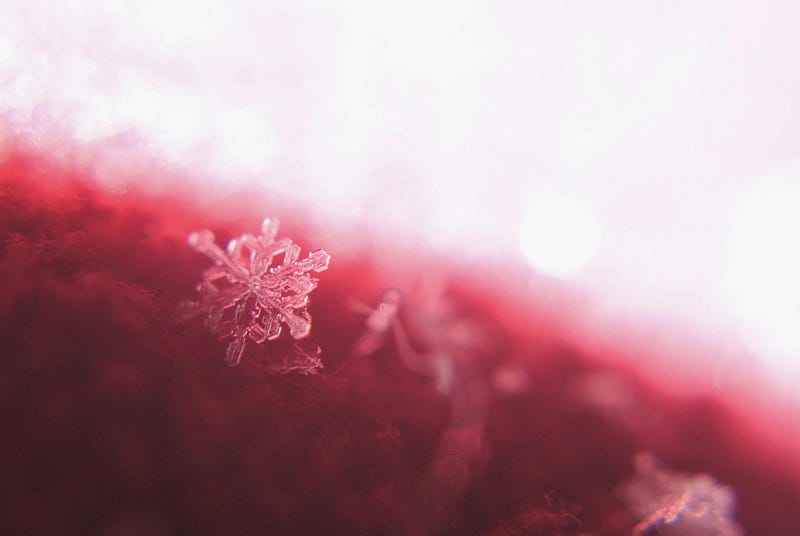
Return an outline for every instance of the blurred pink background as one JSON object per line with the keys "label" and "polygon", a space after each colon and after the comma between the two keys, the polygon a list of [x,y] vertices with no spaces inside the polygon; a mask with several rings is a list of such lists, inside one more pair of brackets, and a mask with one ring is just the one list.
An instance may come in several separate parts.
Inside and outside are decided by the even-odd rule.
{"label": "blurred pink background", "polygon": [[173,168],[194,178],[193,191],[212,205],[220,194],[246,188],[264,195],[265,206],[278,197],[302,205],[317,226],[370,229],[365,238],[378,245],[398,239],[475,263],[528,266],[529,279],[509,282],[535,300],[555,287],[581,296],[585,304],[574,312],[573,327],[588,347],[630,338],[663,351],[663,361],[651,352],[641,366],[663,371],[694,370],[701,385],[736,389],[764,385],[790,396],[794,377],[800,372],[800,256],[796,234],[800,226],[800,37],[796,28],[800,10],[794,2],[629,2],[484,1],[326,2],[294,1],[80,1],[4,0],[0,11],[0,144],[28,146],[92,164],[104,186],[123,191],[133,183],[156,193],[183,181],[147,170]]}

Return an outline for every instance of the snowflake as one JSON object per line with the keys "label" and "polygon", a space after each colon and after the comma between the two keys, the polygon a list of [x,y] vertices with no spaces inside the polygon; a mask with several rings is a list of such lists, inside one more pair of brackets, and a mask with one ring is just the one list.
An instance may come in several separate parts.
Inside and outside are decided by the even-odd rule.
{"label": "snowflake", "polygon": [[398,354],[403,364],[412,372],[435,380],[437,388],[441,393],[452,393],[457,368],[471,367],[467,363],[479,352],[490,350],[488,329],[484,323],[461,312],[459,305],[446,294],[446,279],[432,272],[423,275],[418,289],[404,296],[396,289],[386,290],[378,307],[372,308],[360,302],[351,302],[351,308],[367,316],[365,331],[356,342],[351,355],[352,359],[371,356],[382,347],[389,332],[393,332]]}
{"label": "snowflake", "polygon": [[205,326],[221,338],[230,338],[224,361],[232,367],[241,361],[248,338],[258,344],[278,338],[285,324],[294,339],[301,339],[309,335],[311,328],[311,318],[307,310],[308,296],[317,286],[318,280],[310,276],[309,272],[321,272],[328,268],[330,255],[322,249],[312,251],[304,260],[298,260],[300,248],[287,238],[276,239],[279,223],[276,218],[264,218],[260,236],[245,234],[230,241],[226,252],[216,245],[214,235],[210,230],[203,230],[192,233],[188,241],[191,247],[214,261],[214,265],[203,272],[203,281],[198,286],[200,300],[181,303],[179,319],[184,320],[205,314]]}
{"label": "snowflake", "polygon": [[634,527],[633,534],[637,536],[656,534],[679,536],[743,536],[743,531],[734,520],[735,497],[732,489],[719,483],[708,474],[689,474],[665,470],[660,467],[653,456],[647,453],[641,453],[635,458],[636,476],[622,487],[622,491],[633,512],[641,521]]}

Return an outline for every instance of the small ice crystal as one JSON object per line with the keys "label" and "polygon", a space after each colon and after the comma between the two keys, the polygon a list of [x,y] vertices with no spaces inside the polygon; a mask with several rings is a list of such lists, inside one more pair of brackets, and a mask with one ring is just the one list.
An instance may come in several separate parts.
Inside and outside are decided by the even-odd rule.
{"label": "small ice crystal", "polygon": [[310,276],[309,272],[321,272],[328,268],[330,257],[323,249],[312,251],[305,259],[299,260],[300,248],[287,238],[276,239],[279,222],[274,218],[265,218],[259,236],[244,234],[230,241],[226,251],[217,246],[212,231],[203,230],[192,233],[187,241],[193,249],[208,256],[215,264],[203,272],[203,279],[198,287],[199,301],[182,302],[178,319],[183,320],[205,314],[205,325],[221,338],[230,338],[225,357],[226,364],[233,366],[241,361],[248,339],[258,344],[279,338],[284,324],[294,339],[301,339],[309,335],[311,328],[311,318],[307,310],[308,296],[317,286],[318,280]]}
{"label": "small ice crystal", "polygon": [[684,536],[743,536],[743,531],[734,521],[735,498],[732,489],[719,483],[708,474],[691,474],[669,471],[661,468],[651,454],[641,453],[635,458],[636,474],[633,479],[624,485],[621,490],[633,513],[641,520],[633,529],[634,536],[657,535]]}
{"label": "small ice crystal", "polygon": [[354,357],[365,357],[371,355],[381,347],[383,343],[385,335],[391,327],[397,316],[401,301],[401,295],[399,291],[395,289],[389,289],[384,293],[382,301],[374,310],[362,304],[358,304],[360,310],[367,314],[366,325],[366,330],[357,341],[354,347],[353,354]]}

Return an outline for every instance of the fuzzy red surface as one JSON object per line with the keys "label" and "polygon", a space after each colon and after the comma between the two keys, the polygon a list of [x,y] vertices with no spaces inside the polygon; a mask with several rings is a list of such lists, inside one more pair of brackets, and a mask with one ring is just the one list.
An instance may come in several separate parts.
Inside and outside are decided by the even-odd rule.
{"label": "fuzzy red surface", "polygon": [[[7,534],[388,534],[414,532],[474,534],[627,534],[635,523],[616,490],[632,474],[632,454],[645,449],[682,471],[707,471],[737,490],[739,520],[750,535],[797,534],[800,504],[792,459],[779,459],[725,403],[714,396],[669,396],[628,370],[579,354],[568,342],[547,336],[550,324],[544,311],[534,316],[513,302],[500,306],[475,275],[455,275],[448,281],[450,297],[491,329],[494,343],[475,364],[487,393],[479,434],[467,423],[452,423],[450,402],[430,381],[406,370],[391,343],[366,360],[348,361],[354,342],[364,330],[364,318],[347,310],[348,299],[376,303],[385,287],[370,259],[333,260],[312,300],[313,342],[324,349],[325,370],[317,377],[271,376],[246,362],[234,369],[223,365],[224,346],[198,323],[174,324],[175,304],[191,295],[206,261],[185,245],[187,233],[207,225],[231,236],[247,229],[166,197],[102,193],[91,187],[91,177],[21,153],[0,163],[0,387],[5,435],[0,444],[0,532]],[[572,386],[599,375],[623,383],[637,402],[620,413],[577,402]],[[510,366],[530,379],[526,387],[513,393],[493,388],[492,378]],[[438,453],[447,441],[457,449],[472,449],[461,465],[447,466]],[[287,232],[305,246],[326,247],[305,242],[292,227]]]}

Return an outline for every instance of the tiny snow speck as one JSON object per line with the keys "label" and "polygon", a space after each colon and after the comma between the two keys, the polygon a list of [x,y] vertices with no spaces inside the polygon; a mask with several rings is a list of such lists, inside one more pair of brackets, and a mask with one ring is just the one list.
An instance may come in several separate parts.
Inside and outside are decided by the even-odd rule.
{"label": "tiny snow speck", "polygon": [[226,251],[216,245],[214,234],[208,230],[193,232],[188,239],[189,244],[195,251],[206,254],[215,264],[204,271],[202,280],[198,287],[199,301],[184,301],[179,308],[179,321],[205,314],[205,326],[221,338],[230,338],[224,361],[232,367],[241,361],[248,339],[258,344],[279,338],[283,325],[288,327],[292,337],[297,340],[308,336],[311,330],[311,318],[307,310],[309,294],[317,287],[318,279],[311,276],[309,272],[321,272],[328,268],[330,257],[322,248],[311,252],[305,259],[299,260],[300,248],[287,238],[276,239],[279,223],[277,219],[267,217],[262,223],[260,235],[244,234],[230,241]]}

